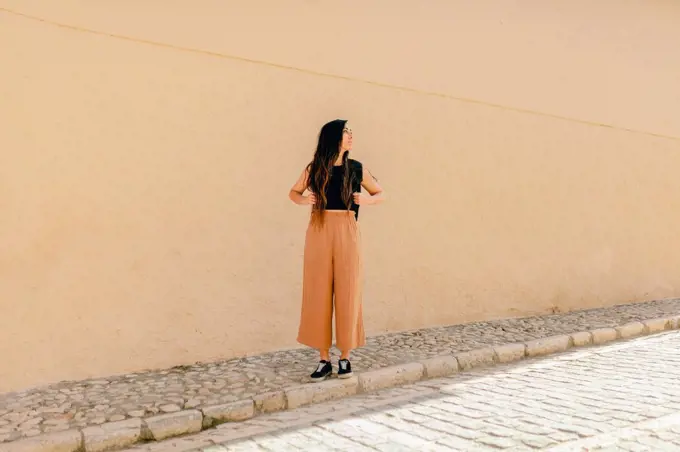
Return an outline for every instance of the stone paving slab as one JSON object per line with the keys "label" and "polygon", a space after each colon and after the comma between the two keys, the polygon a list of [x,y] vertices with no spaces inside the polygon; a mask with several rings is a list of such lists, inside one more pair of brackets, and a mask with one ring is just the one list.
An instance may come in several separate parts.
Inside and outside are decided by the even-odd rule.
{"label": "stone paving slab", "polygon": [[[676,316],[680,315],[680,300],[674,299],[551,315],[473,323],[376,336],[368,339],[367,346],[353,353],[353,364],[359,377],[321,397],[313,391],[300,390],[317,359],[314,350],[298,349],[233,360],[136,373],[102,379],[60,383],[49,386],[0,396],[0,450],[20,450],[18,445],[33,442],[46,443],[40,439],[56,438],[55,433],[66,432],[63,436],[71,438],[78,432],[108,432],[117,441],[127,441],[131,438],[157,439],[210,427],[219,422],[243,420],[260,413],[287,409],[288,395],[295,396],[296,406],[415,381],[424,377],[439,376],[497,362],[507,362],[530,355],[537,356],[564,350],[570,347],[610,341],[679,327]],[[130,423],[120,421],[141,419],[139,432],[130,430]],[[96,440],[106,444],[108,440],[99,434]],[[123,432],[115,431],[115,425],[126,426]],[[104,429],[95,430],[90,427],[105,425]],[[46,448],[30,450],[58,450]]]}

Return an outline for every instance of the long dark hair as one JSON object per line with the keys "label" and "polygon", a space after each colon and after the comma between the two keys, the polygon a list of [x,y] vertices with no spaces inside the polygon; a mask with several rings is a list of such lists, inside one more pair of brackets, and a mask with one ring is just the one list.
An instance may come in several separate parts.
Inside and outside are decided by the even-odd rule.
{"label": "long dark hair", "polygon": [[[317,147],[312,161],[308,167],[308,188],[316,197],[316,201],[312,211],[312,219],[318,224],[323,223],[325,209],[327,204],[326,189],[330,179],[334,165],[340,153],[340,149],[347,120],[338,119],[324,124],[319,134]],[[352,189],[352,179],[355,175],[350,171],[349,158],[349,152],[345,151],[342,157],[343,172],[342,199],[349,209],[352,205],[353,196]]]}

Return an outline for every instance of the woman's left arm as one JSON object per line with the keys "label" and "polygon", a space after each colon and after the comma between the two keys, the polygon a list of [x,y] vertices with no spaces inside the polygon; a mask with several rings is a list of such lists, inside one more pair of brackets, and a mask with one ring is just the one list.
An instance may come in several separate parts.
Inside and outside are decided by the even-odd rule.
{"label": "woman's left arm", "polygon": [[368,192],[368,196],[362,193],[354,193],[354,202],[361,205],[370,205],[382,203],[385,200],[384,191],[377,181],[372,175],[371,172],[364,168],[364,174],[369,176],[363,178],[361,186]]}

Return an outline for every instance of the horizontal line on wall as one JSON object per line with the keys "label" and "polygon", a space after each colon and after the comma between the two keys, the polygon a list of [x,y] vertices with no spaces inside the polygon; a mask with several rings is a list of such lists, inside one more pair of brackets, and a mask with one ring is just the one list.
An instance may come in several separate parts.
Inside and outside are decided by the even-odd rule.
{"label": "horizontal line on wall", "polygon": [[9,14],[69,30],[101,36],[168,49],[255,64],[317,76],[366,84],[372,86],[453,100],[465,103],[475,104],[489,107],[561,120],[593,126],[600,127],[672,140],[680,141],[680,137],[607,124],[528,109],[498,104],[480,100],[461,97],[449,94],[425,90],[375,81],[328,73],[277,63],[226,54],[214,51],[187,47],[96,30],[58,22],[32,15],[12,10],[1,6],[0,11]]}

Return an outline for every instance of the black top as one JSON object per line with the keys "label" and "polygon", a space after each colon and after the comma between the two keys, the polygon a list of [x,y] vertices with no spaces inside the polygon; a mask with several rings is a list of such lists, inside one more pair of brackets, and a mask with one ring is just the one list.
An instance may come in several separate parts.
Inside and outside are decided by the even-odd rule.
{"label": "black top", "polygon": [[[327,199],[326,210],[348,210],[348,207],[343,200],[342,195],[342,188],[344,172],[344,165],[333,166],[331,176],[328,184],[326,188],[326,195]],[[352,190],[353,193],[361,192],[361,185],[363,178],[363,168],[361,163],[353,159],[349,159],[349,165]],[[352,197],[350,209],[355,212],[355,215],[358,220],[359,208]]]}

